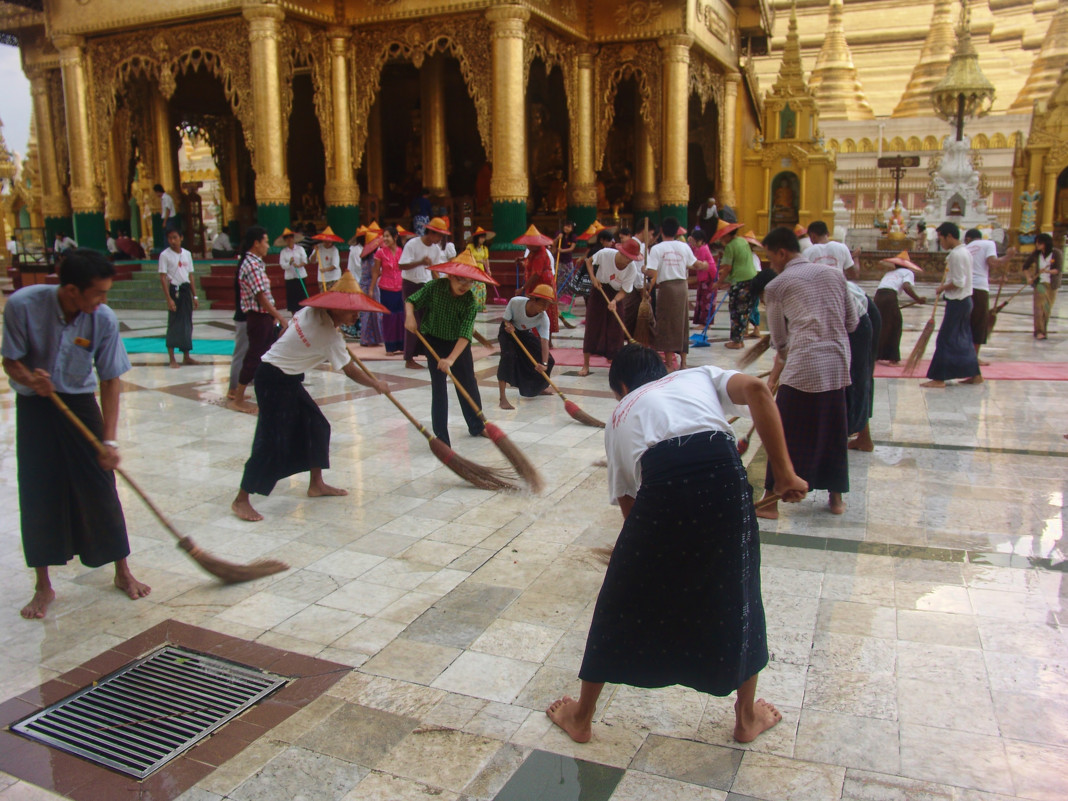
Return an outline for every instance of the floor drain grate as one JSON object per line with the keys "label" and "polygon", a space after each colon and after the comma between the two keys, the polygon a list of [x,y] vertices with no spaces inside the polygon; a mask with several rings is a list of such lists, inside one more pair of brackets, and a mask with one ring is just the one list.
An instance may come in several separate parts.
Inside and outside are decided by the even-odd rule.
{"label": "floor drain grate", "polygon": [[13,731],[140,779],[144,778],[189,748],[253,704],[287,682],[284,678],[179,648],[168,646],[12,726]]}

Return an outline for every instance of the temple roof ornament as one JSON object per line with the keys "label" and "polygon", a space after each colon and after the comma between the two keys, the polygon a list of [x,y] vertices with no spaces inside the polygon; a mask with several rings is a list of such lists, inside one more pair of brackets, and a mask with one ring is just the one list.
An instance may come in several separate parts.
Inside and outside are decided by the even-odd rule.
{"label": "temple roof ornament", "polygon": [[775,83],[768,93],[768,97],[793,98],[813,98],[812,91],[805,81],[801,57],[801,50],[798,29],[795,3],[791,8],[788,31],[778,76]]}
{"label": "temple roof ornament", "polygon": [[995,88],[981,71],[978,54],[971,39],[970,22],[970,11],[966,0],[961,0],[960,21],[956,31],[956,45],[945,75],[931,91],[931,100],[935,113],[942,119],[956,124],[956,141],[962,141],[964,119],[983,116],[989,112],[995,96]]}
{"label": "temple roof ornament", "polygon": [[857,73],[845,34],[843,20],[843,0],[830,0],[827,30],[810,79],[811,91],[819,102],[821,117],[825,120],[845,120],[874,119],[874,113],[867,99]]}
{"label": "temple roof ornament", "polygon": [[921,52],[919,60],[913,70],[905,91],[892,114],[893,117],[928,117],[931,112],[931,91],[944,75],[949,63],[955,44],[952,9],[953,0],[936,0],[930,29]]}
{"label": "temple roof ornament", "polygon": [[1046,33],[1037,56],[1034,60],[1026,82],[1009,109],[1010,112],[1030,112],[1035,102],[1047,98],[1056,85],[1063,65],[1068,63],[1068,0],[1059,0],[1055,14]]}

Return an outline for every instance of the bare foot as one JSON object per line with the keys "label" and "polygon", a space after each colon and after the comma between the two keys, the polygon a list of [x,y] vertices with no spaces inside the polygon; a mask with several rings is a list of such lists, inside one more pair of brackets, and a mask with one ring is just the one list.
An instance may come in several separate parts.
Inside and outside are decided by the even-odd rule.
{"label": "bare foot", "polygon": [[947,384],[943,381],[935,380],[930,380],[932,381],[927,381],[920,384],[920,387],[925,388],[945,388]]}
{"label": "bare foot", "polygon": [[779,515],[777,503],[762,508],[756,509],[755,513],[757,517],[765,519],[774,520],[779,519]]}
{"label": "bare foot", "polygon": [[[750,743],[763,732],[773,727],[782,720],[782,714],[771,704],[761,698],[754,703],[752,719],[747,721],[737,720],[734,732],[734,739],[741,743]],[[736,717],[737,715],[737,703],[736,705]]]}
{"label": "bare foot", "polygon": [[590,375],[590,371],[588,367],[582,367],[579,371],[577,375],[580,377],[585,377]]}
{"label": "bare foot", "polygon": [[115,586],[122,591],[132,600],[136,600],[148,596],[152,589],[146,584],[135,579],[132,574],[128,571],[123,574],[116,575],[114,582]]}
{"label": "bare foot", "polygon": [[172,359],[169,363],[169,367],[173,369],[176,369],[180,367],[179,363],[175,360]]}
{"label": "bare foot", "polygon": [[857,436],[849,441],[847,445],[848,449],[864,452],[873,452],[874,446],[868,427],[865,427]]}
{"label": "bare foot", "polygon": [[550,705],[546,712],[549,718],[569,735],[576,743],[588,743],[592,735],[592,728],[590,722],[580,720],[577,715],[578,702],[569,696],[565,696]]}
{"label": "bare foot", "polygon": [[539,394],[544,395],[551,395],[555,394],[554,390],[550,387],[545,388],[547,389],[542,390]]}
{"label": "bare foot", "polygon": [[45,617],[48,607],[55,598],[55,592],[50,586],[46,589],[42,589],[36,590],[33,597],[29,603],[23,607],[20,613],[23,618],[28,619],[41,619]]}
{"label": "bare foot", "polygon": [[231,399],[227,404],[227,408],[231,410],[253,415],[258,415],[258,406],[247,401],[239,401]]}
{"label": "bare foot", "polygon": [[962,380],[958,383],[965,384],[980,384],[984,383],[984,379],[981,374]]}
{"label": "bare foot", "polygon": [[515,407],[506,399],[502,398],[499,402],[499,408],[503,410],[514,410]]}
{"label": "bare foot", "polygon": [[1034,339],[1041,340],[1045,340],[1047,339],[1047,335],[1045,334],[1036,334]]}
{"label": "bare foot", "polygon": [[233,400],[236,396],[236,391],[232,389],[227,391],[226,398],[228,400]]}
{"label": "bare foot", "polygon": [[344,489],[333,487],[322,482],[310,485],[306,494],[310,497],[345,496],[348,495],[348,491]]}
{"label": "bare foot", "polygon": [[183,358],[182,365],[198,365],[202,363],[187,355]]}
{"label": "bare foot", "polygon": [[832,514],[841,515],[845,513],[845,505],[840,493],[830,493],[828,505],[829,510]]}
{"label": "bare foot", "polygon": [[990,362],[987,361],[979,358],[978,363],[981,367],[984,366],[990,366]]}
{"label": "bare foot", "polygon": [[743,342],[737,342],[731,341],[725,344],[725,348],[734,350],[735,349],[743,349],[745,346]]}
{"label": "bare foot", "polygon": [[241,519],[251,522],[255,522],[263,520],[263,516],[254,509],[249,501],[245,500],[235,500],[231,506],[233,512]]}
{"label": "bare foot", "polygon": [[405,368],[410,369],[422,369],[421,365],[419,365],[416,361],[412,360],[407,360],[405,363]]}

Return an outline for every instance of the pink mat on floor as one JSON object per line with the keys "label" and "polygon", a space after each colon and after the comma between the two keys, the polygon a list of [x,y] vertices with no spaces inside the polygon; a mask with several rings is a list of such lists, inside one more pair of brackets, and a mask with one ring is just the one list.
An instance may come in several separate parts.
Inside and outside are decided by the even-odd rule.
{"label": "pink mat on floor", "polygon": [[[580,348],[563,348],[557,349],[553,348],[551,353],[555,361],[558,366],[581,366],[583,363],[583,354]],[[590,366],[604,368],[610,366],[610,362],[604,357],[595,355],[591,355],[590,360]]]}
{"label": "pink mat on floor", "polygon": [[[982,374],[985,379],[1000,380],[1046,380],[1061,381],[1068,380],[1068,363],[996,362],[982,368]],[[904,361],[896,366],[876,364],[875,378],[910,378],[903,374]],[[930,360],[923,360],[911,378],[925,379]]]}
{"label": "pink mat on floor", "polygon": [[[374,361],[404,361],[403,355],[391,356],[386,356],[384,346],[376,346],[368,347],[362,346],[355,342],[347,342],[347,347],[356,357],[365,362]],[[475,344],[473,348],[472,354],[475,361],[497,354],[497,349],[491,349]],[[423,357],[417,357],[421,365],[425,364]]]}

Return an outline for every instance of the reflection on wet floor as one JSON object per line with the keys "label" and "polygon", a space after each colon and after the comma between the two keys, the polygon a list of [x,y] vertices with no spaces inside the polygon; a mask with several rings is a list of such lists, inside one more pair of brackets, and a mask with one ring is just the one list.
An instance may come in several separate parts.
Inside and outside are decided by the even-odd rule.
{"label": "reflection on wet floor", "polygon": [[494,797],[494,801],[608,801],[625,772],[621,769],[534,749],[501,790]]}

